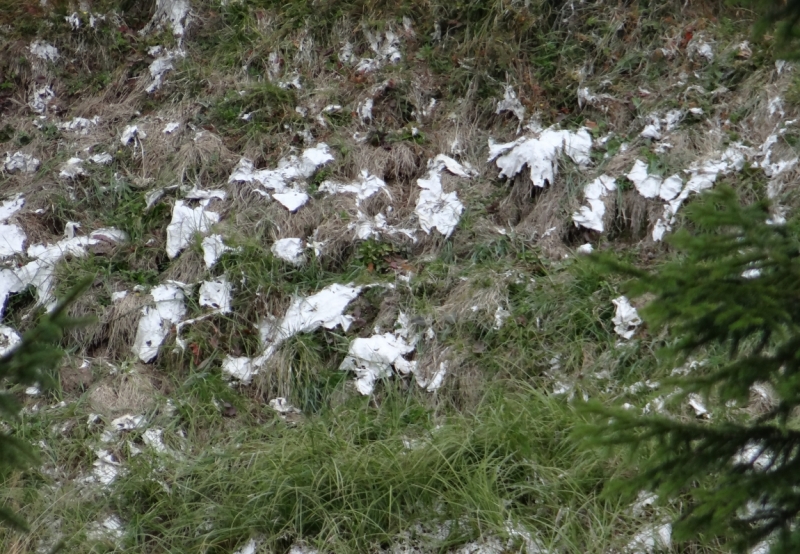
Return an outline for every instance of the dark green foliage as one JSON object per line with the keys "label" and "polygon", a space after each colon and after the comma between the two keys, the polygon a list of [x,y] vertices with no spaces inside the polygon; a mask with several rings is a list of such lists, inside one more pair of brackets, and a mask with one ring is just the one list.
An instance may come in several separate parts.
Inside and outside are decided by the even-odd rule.
{"label": "dark green foliage", "polygon": [[778,54],[783,58],[796,59],[800,56],[800,0],[755,0],[756,9],[761,16],[754,27],[755,34],[759,37],[774,29],[776,33]]}
{"label": "dark green foliage", "polygon": [[[635,295],[650,294],[655,296],[641,312],[653,334],[665,329],[672,342],[663,351],[672,367],[688,362],[691,356],[702,361],[705,353],[724,348],[729,353],[721,365],[697,369],[675,380],[677,402],[694,392],[705,396],[714,415],[711,421],[686,421],[666,415],[640,416],[633,411],[606,409],[598,404],[590,406],[606,423],[601,433],[594,429],[595,442],[605,445],[623,445],[646,455],[635,476],[619,487],[632,495],[642,488],[656,492],[663,501],[681,497],[684,510],[674,529],[677,540],[713,535],[725,539],[739,552],[767,538],[773,544],[771,553],[797,552],[800,536],[796,524],[800,508],[800,488],[797,477],[800,466],[800,428],[797,416],[800,398],[800,222],[796,218],[784,225],[768,225],[768,205],[762,202],[742,208],[733,190],[721,187],[687,210],[696,232],[681,230],[670,241],[684,256],[649,273],[605,259],[606,264],[636,278],[630,292]],[[730,407],[746,405],[752,384],[769,382],[776,389],[776,404],[762,415],[750,416]]]}
{"label": "dark green foliage", "polygon": [[[20,344],[0,359],[0,381],[7,385],[35,385],[46,390],[54,387],[56,380],[53,371],[58,365],[63,353],[57,346],[65,331],[84,323],[67,317],[68,307],[88,285],[87,281],[78,286],[50,313],[43,316],[36,327],[24,334]],[[6,477],[12,470],[24,470],[39,461],[29,442],[6,432],[0,432],[0,475]],[[0,420],[11,421],[17,418],[21,407],[14,394],[3,387],[0,391]],[[0,506],[0,522],[5,522],[19,529],[27,529],[26,523],[10,509]]]}

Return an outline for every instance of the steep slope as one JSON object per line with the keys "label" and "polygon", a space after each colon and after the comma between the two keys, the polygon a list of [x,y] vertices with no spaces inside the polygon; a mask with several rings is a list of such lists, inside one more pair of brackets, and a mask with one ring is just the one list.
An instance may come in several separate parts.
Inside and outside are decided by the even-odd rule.
{"label": "steep slope", "polygon": [[[598,496],[617,468],[569,439],[570,429],[582,420],[571,400],[597,397],[645,411],[664,409],[658,381],[674,369],[660,366],[653,352],[664,339],[650,335],[620,285],[581,255],[606,249],[648,268],[673,255],[663,239],[683,224],[681,208],[704,190],[727,182],[747,201],[770,197],[776,224],[799,202],[792,193],[797,161],[796,68],[771,56],[770,44],[748,42],[752,13],[713,2],[612,3],[511,0],[448,2],[193,0],[46,2],[0,0],[0,316],[0,348],[12,343],[61,294],[89,275],[94,285],[71,309],[97,322],[72,332],[64,343],[70,355],[57,392],[19,391],[27,410],[12,430],[39,446],[45,463],[39,471],[7,478],[1,496],[32,522],[29,536],[0,532],[3,552],[44,552],[63,539],[69,552],[577,552],[726,551],[723,543],[671,545],[668,520],[681,506],[656,510],[646,497],[631,507]],[[697,402],[682,407],[675,417],[709,417]],[[754,393],[753,411],[769,401]]]}

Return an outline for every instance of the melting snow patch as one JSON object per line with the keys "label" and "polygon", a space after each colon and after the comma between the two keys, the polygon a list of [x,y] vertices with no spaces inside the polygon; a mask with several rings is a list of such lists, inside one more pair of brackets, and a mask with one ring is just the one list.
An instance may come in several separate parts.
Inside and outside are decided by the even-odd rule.
{"label": "melting snow patch", "polygon": [[669,201],[673,199],[680,193],[683,183],[682,179],[677,175],[673,175],[665,180],[658,176],[654,175],[649,175],[647,164],[640,160],[636,160],[633,167],[627,176],[633,183],[638,192],[645,198],[654,198],[659,197],[665,201]]}
{"label": "melting snow patch", "polygon": [[188,0],[156,0],[156,10],[151,20],[140,34],[145,34],[155,27],[161,26],[164,22],[168,22],[172,29],[174,35],[179,37],[183,35],[189,18],[190,4]]}
{"label": "melting snow patch", "polygon": [[357,201],[365,200],[380,191],[384,191],[388,196],[389,194],[385,181],[376,176],[372,175],[366,170],[362,170],[360,178],[350,184],[339,183],[332,181],[325,181],[319,186],[319,191],[330,194],[351,193],[356,194]]}
{"label": "melting snow patch", "polygon": [[304,250],[306,245],[302,239],[298,238],[285,238],[275,242],[271,248],[271,252],[277,257],[289,263],[297,266],[302,265],[305,261]]}
{"label": "melting snow patch", "polygon": [[152,289],[151,294],[155,302],[155,306],[146,306],[141,309],[142,316],[139,322],[132,350],[143,362],[148,363],[156,357],[160,346],[169,333],[170,325],[179,323],[185,315],[184,296],[182,288],[176,284],[163,284]]}
{"label": "melting snow patch", "polygon": [[199,292],[199,302],[200,306],[209,307],[213,308],[219,313],[225,314],[231,311],[232,286],[224,277],[216,281],[206,281],[202,283]]}
{"label": "melting snow patch", "polygon": [[222,254],[231,249],[223,243],[223,239],[221,235],[216,234],[205,237],[202,242],[203,256],[206,266],[210,269],[217,261]]}
{"label": "melting snow patch", "polygon": [[518,98],[516,93],[511,85],[506,85],[505,87],[503,99],[499,101],[495,113],[500,114],[504,112],[511,112],[522,123],[525,117],[525,109]]}
{"label": "melting snow patch", "polygon": [[91,119],[81,117],[77,117],[67,122],[59,123],[55,126],[61,130],[73,132],[82,135],[87,135],[92,127],[98,125],[100,121],[99,116],[95,116]]}
{"label": "melting snow patch", "polygon": [[303,205],[309,198],[305,191],[305,180],[312,176],[318,168],[334,159],[325,143],[319,143],[316,147],[305,149],[299,157],[294,155],[281,159],[278,163],[278,167],[273,170],[255,170],[252,160],[242,158],[228,179],[229,183],[237,182],[254,183],[260,185],[266,189],[255,188],[254,191],[264,196],[269,196],[272,192],[272,197],[293,212]]}
{"label": "melting snow patch", "polygon": [[127,145],[134,141],[134,143],[139,140],[139,142],[147,136],[145,132],[141,130],[135,125],[131,125],[125,127],[121,136],[120,141],[123,145]]}
{"label": "melting snow patch", "polygon": [[[24,253],[24,245],[26,238],[24,231],[18,226],[14,224],[0,224],[0,259],[12,255]],[[0,284],[0,289],[3,287]]]}
{"label": "melting snow patch", "polygon": [[252,377],[274,353],[283,342],[296,334],[312,332],[321,327],[332,329],[339,325],[346,331],[352,322],[352,317],[342,314],[348,304],[360,294],[361,288],[349,285],[333,284],[308,297],[295,297],[281,321],[264,321],[260,326],[261,341],[264,351],[255,359],[227,357],[223,362],[222,370],[247,384]]}
{"label": "melting snow patch", "polygon": [[447,238],[452,233],[458,223],[464,208],[454,191],[446,194],[442,190],[441,175],[442,171],[446,169],[452,174],[469,179],[470,175],[464,167],[453,159],[440,153],[428,165],[428,174],[423,178],[418,179],[417,184],[422,189],[415,210],[422,230],[429,235],[432,229],[436,229]]}
{"label": "melting snow patch", "polygon": [[169,259],[174,258],[184,249],[188,246],[195,233],[205,234],[210,230],[211,226],[219,222],[220,216],[214,212],[206,211],[206,206],[202,205],[194,208],[189,207],[184,201],[179,200],[174,204],[172,219],[167,228],[167,241],[166,248]]}
{"label": "melting snow patch", "polygon": [[635,333],[637,328],[642,322],[636,309],[630,303],[626,296],[621,296],[611,301],[616,307],[616,311],[612,321],[615,325],[615,332],[619,335],[626,339],[630,339]]}
{"label": "melting snow patch", "polygon": [[145,90],[148,94],[153,93],[162,86],[164,77],[166,73],[174,69],[173,60],[185,57],[185,53],[181,50],[171,50],[165,52],[164,55],[158,57],[149,65],[149,71],[152,81]]}
{"label": "melting snow patch", "polygon": [[689,56],[695,59],[699,56],[703,58],[709,63],[713,61],[714,57],[714,53],[710,44],[706,42],[700,37],[694,37],[687,45],[687,52]]}
{"label": "melting snow patch", "polygon": [[402,57],[399,48],[400,42],[398,36],[390,29],[385,32],[383,36],[379,33],[373,34],[368,31],[364,31],[371,48],[375,54],[375,58],[364,58],[359,61],[355,69],[360,72],[369,72],[377,70],[385,63],[396,64]]}
{"label": "melting snow patch", "polygon": [[415,350],[415,346],[407,344],[403,338],[391,333],[380,335],[374,335],[368,338],[356,338],[351,342],[347,356],[340,365],[340,370],[356,372],[356,387],[362,395],[369,395],[373,393],[375,381],[392,375],[392,368],[403,374],[407,374],[415,370],[416,362],[406,360],[403,356],[410,354]]}
{"label": "melting snow patch", "polygon": [[494,317],[495,322],[493,328],[497,330],[501,329],[505,321],[511,314],[509,311],[499,306],[496,311]]}
{"label": "melting snow patch", "polygon": [[93,480],[103,485],[108,486],[114,482],[120,471],[121,465],[113,454],[106,450],[96,450],[97,459],[93,463],[93,470],[92,472]]}
{"label": "melting snow patch", "polygon": [[616,190],[616,183],[613,177],[606,175],[602,175],[586,186],[584,190],[584,195],[586,199],[587,205],[582,206],[578,212],[573,213],[573,222],[578,226],[597,231],[602,233],[604,229],[603,219],[606,207],[603,198],[608,194]]}
{"label": "melting snow patch", "polygon": [[587,255],[591,254],[594,250],[593,246],[589,243],[586,243],[577,248],[578,253],[583,255]]}
{"label": "melting snow patch", "polygon": [[142,435],[142,439],[145,444],[159,454],[167,453],[168,449],[163,442],[163,429],[157,428],[149,428]]}
{"label": "melting snow patch", "polygon": [[166,134],[170,134],[177,130],[180,126],[180,122],[171,122],[166,124],[162,131],[162,133]]}
{"label": "melting snow patch", "polygon": [[589,156],[592,144],[591,136],[586,128],[582,128],[575,132],[548,128],[532,138],[521,138],[509,143],[497,144],[490,139],[489,144],[490,155],[488,161],[494,161],[500,170],[500,177],[511,178],[517,175],[526,165],[529,169],[531,180],[535,186],[542,187],[554,183],[558,166],[558,157],[565,152],[574,162],[582,166],[587,165],[590,161]]}
{"label": "melting snow patch", "polygon": [[402,234],[416,243],[415,230],[390,226],[386,223],[386,219],[384,215],[380,213],[373,217],[368,216],[359,210],[357,214],[358,220],[347,225],[349,230],[355,229],[357,238],[361,240],[366,240],[372,237],[379,238],[382,233],[390,235]]}
{"label": "melting snow patch", "polygon": [[89,539],[97,541],[107,539],[111,539],[118,542],[124,535],[124,527],[120,518],[114,515],[107,518],[99,523],[95,523],[88,531],[87,535]]}
{"label": "melting snow patch", "polygon": [[31,155],[19,151],[12,154],[6,153],[4,164],[5,171],[12,173],[19,171],[26,173],[35,173],[40,165],[40,161]]}
{"label": "melting snow patch", "polygon": [[0,357],[4,356],[16,347],[22,340],[20,335],[16,331],[9,327],[0,325]]}
{"label": "melting snow patch", "polygon": [[274,410],[280,414],[298,414],[302,412],[299,409],[290,404],[285,398],[281,397],[277,397],[269,401],[269,406]]}
{"label": "melting snow patch", "polygon": [[94,163],[101,165],[106,165],[110,164],[113,160],[112,156],[106,152],[93,155],[88,160]]}
{"label": "melting snow patch", "polygon": [[56,97],[49,85],[38,89],[35,89],[29,104],[33,111],[41,114],[45,112],[49,103]]}
{"label": "melting snow patch", "polygon": [[258,546],[258,542],[254,539],[250,539],[241,549],[237,550],[234,554],[256,554]]}
{"label": "melting snow patch", "polygon": [[85,175],[86,173],[82,165],[83,161],[81,158],[73,157],[63,164],[59,173],[59,176],[66,179],[76,179],[77,177]]}
{"label": "melting snow patch", "polygon": [[24,205],[24,197],[20,194],[18,194],[10,199],[2,202],[0,205],[0,222],[6,221],[8,219],[21,209]]}
{"label": "melting snow patch", "polygon": [[86,255],[86,248],[95,245],[105,242],[120,242],[128,239],[125,234],[115,229],[109,229],[96,231],[87,236],[75,237],[62,240],[55,244],[44,245],[40,244],[29,246],[27,254],[32,261],[21,267],[11,270],[4,269],[0,271],[0,315],[9,293],[19,292],[32,285],[36,289],[38,300],[37,305],[42,305],[52,300],[51,290],[54,284],[54,273],[57,262],[69,255],[80,257]]}
{"label": "melting snow patch", "polygon": [[671,549],[671,535],[672,529],[670,523],[664,523],[657,525],[649,525],[636,534],[624,550],[628,554],[653,554],[654,552],[667,551]]}
{"label": "melting snow patch", "polygon": [[30,52],[39,59],[46,61],[55,62],[59,57],[59,52],[55,47],[45,42],[37,40],[31,43],[29,47]]}

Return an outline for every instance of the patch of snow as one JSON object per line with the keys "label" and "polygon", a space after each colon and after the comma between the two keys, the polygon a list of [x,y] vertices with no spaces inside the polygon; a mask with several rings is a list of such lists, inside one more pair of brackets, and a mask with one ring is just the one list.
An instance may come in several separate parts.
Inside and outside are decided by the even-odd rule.
{"label": "patch of snow", "polygon": [[140,33],[145,34],[154,28],[161,26],[165,22],[169,24],[175,36],[181,37],[184,33],[190,18],[190,4],[188,0],[156,0],[156,8],[153,17],[146,27]]}
{"label": "patch of snow", "polygon": [[356,67],[356,71],[365,73],[374,71],[380,68],[386,63],[394,64],[400,61],[402,56],[399,50],[400,43],[399,38],[390,28],[382,35],[379,33],[374,34],[365,30],[366,37],[375,56],[374,58],[364,58],[358,61]]}
{"label": "patch of snow", "polygon": [[29,246],[27,254],[32,260],[23,266],[12,270],[0,270],[0,314],[9,293],[19,292],[32,285],[36,290],[38,300],[36,305],[42,305],[52,301],[51,291],[54,284],[54,275],[56,263],[66,256],[82,257],[87,254],[86,248],[106,241],[117,242],[127,239],[125,234],[115,229],[109,229],[108,236],[93,233],[88,236],[75,237],[68,239],[64,239],[55,244],[38,244]]}
{"label": "patch of snow", "polygon": [[[309,199],[308,195],[304,192],[305,180],[312,176],[318,168],[334,159],[326,143],[319,143],[316,147],[305,149],[299,157],[294,155],[279,160],[277,169],[271,170],[255,170],[252,161],[246,158],[242,158],[233,171],[228,180],[229,183],[237,182],[254,183],[262,186],[272,193],[272,197],[293,212],[303,205]],[[264,196],[269,196],[269,192],[257,188],[253,190]]]}
{"label": "patch of snow", "polygon": [[88,160],[94,163],[101,165],[108,165],[113,161],[113,157],[107,152],[97,154],[93,155]]}
{"label": "patch of snow", "polygon": [[21,194],[17,194],[11,199],[3,201],[0,205],[0,222],[4,222],[21,209],[24,205],[24,198]]}
{"label": "patch of snow", "polygon": [[180,126],[180,122],[170,122],[165,125],[165,126],[162,131],[163,134],[170,134],[177,130]]}
{"label": "patch of snow", "polygon": [[257,372],[258,368],[254,366],[253,359],[245,357],[235,357],[227,356],[222,363],[222,371],[244,384],[249,384],[253,377]]}
{"label": "patch of snow", "polygon": [[18,225],[12,224],[0,224],[0,259],[12,255],[24,253],[24,244],[26,240],[26,234]]}
{"label": "patch of snow", "polygon": [[67,179],[75,179],[86,174],[85,170],[82,165],[83,161],[81,158],[73,157],[63,164],[58,176]]}
{"label": "patch of snow", "polygon": [[663,523],[661,524],[651,524],[647,526],[634,536],[623,551],[629,554],[652,554],[656,552],[667,551],[671,549],[671,538],[672,528],[670,523]]}
{"label": "patch of snow", "polygon": [[505,321],[511,314],[511,312],[505,309],[500,306],[498,306],[495,312],[494,317],[495,322],[493,328],[497,330],[501,329]]}
{"label": "patch of snow", "polygon": [[128,293],[128,291],[118,291],[112,293],[111,298],[112,302],[118,302],[122,300],[127,297]]}
{"label": "patch of snow", "polygon": [[142,435],[142,439],[145,445],[153,449],[156,453],[161,454],[168,452],[167,446],[163,444],[163,429],[157,428],[149,428]]}
{"label": "patch of snow", "polygon": [[32,173],[36,172],[40,165],[40,161],[31,155],[18,151],[13,154],[6,153],[3,167],[7,172],[12,173],[19,171],[26,173]]}
{"label": "patch of snow", "polygon": [[206,211],[206,207],[202,205],[194,208],[189,207],[183,200],[177,200],[174,205],[172,219],[167,228],[167,241],[166,246],[167,254],[170,259],[174,258],[184,249],[188,246],[195,233],[206,234],[214,224],[219,223],[220,217],[217,212]]}
{"label": "patch of snow", "polygon": [[121,465],[114,455],[107,450],[99,450],[95,452],[97,458],[93,463],[93,469],[92,473],[94,481],[106,486],[111,485],[116,479],[121,469]]}
{"label": "patch of snow", "polygon": [[223,277],[215,281],[204,281],[200,287],[199,294],[199,305],[213,308],[219,313],[225,314],[231,312],[232,284]]}
{"label": "patch of snow", "polygon": [[698,394],[693,393],[688,396],[687,400],[690,407],[694,410],[696,417],[706,419],[710,419],[710,414],[704,403],[702,399]]}
{"label": "patch of snow", "polygon": [[575,132],[563,130],[556,130],[551,127],[544,130],[535,137],[531,138],[522,137],[510,143],[496,144],[490,138],[489,145],[490,155],[487,161],[494,161],[500,170],[500,177],[511,178],[517,175],[527,165],[531,180],[535,186],[544,187],[555,182],[558,168],[558,157],[565,152],[574,162],[582,166],[587,165],[590,161],[589,155],[593,141],[587,128],[582,128]]}
{"label": "patch of snow", "polygon": [[293,190],[285,192],[272,194],[273,199],[282,205],[288,210],[293,213],[297,211],[301,207],[306,204],[310,197],[304,192]]}
{"label": "patch of snow", "polygon": [[222,236],[218,234],[214,234],[206,237],[202,240],[203,258],[208,269],[212,268],[225,251],[231,250],[223,242]]}
{"label": "patch of snow", "polygon": [[356,388],[363,395],[369,395],[373,392],[375,382],[379,379],[391,376],[393,368],[404,375],[414,371],[417,362],[405,360],[404,356],[413,352],[415,347],[406,343],[404,339],[392,333],[386,333],[382,335],[374,335],[368,338],[357,338],[352,341],[348,351],[348,355],[341,364],[339,369],[345,371],[352,371],[356,373]]}
{"label": "patch of snow", "polygon": [[591,254],[594,250],[594,248],[590,243],[586,243],[578,247],[577,251],[578,253],[583,255],[587,255]]}
{"label": "patch of snow", "polygon": [[91,128],[98,125],[100,121],[99,116],[95,116],[91,119],[81,117],[77,117],[67,122],[57,123],[56,126],[61,130],[73,132],[84,136],[88,134]]}
{"label": "patch of snow", "polygon": [[649,122],[641,132],[640,135],[641,137],[655,140],[659,140],[662,138],[661,133],[660,119],[656,115],[652,114],[649,118]]}
{"label": "patch of snow", "polygon": [[225,200],[227,196],[226,192],[219,189],[205,190],[201,190],[195,187],[185,193],[185,198],[193,200],[212,200],[214,199]]}
{"label": "patch of snow", "polygon": [[584,194],[587,204],[581,207],[578,212],[573,213],[572,217],[575,224],[582,227],[600,232],[604,231],[603,219],[606,208],[603,198],[608,194],[616,190],[616,180],[612,177],[608,175],[601,175],[585,187]]}
{"label": "patch of snow", "polygon": [[10,327],[0,325],[0,357],[4,356],[14,349],[22,340],[21,336],[16,331]]}
{"label": "patch of snow", "polygon": [[38,41],[38,40],[31,43],[29,47],[30,52],[39,59],[46,61],[54,62],[60,57],[57,48],[43,41]]}
{"label": "patch of snow", "polygon": [[380,191],[384,191],[391,198],[385,182],[377,176],[371,175],[365,168],[358,179],[349,184],[325,180],[319,187],[319,191],[331,194],[351,193],[356,194],[357,201],[365,200]]}
{"label": "patch of snow", "polygon": [[56,96],[49,85],[45,86],[34,90],[30,101],[29,105],[34,112],[42,114],[46,111],[48,105]]}
{"label": "patch of snow", "polygon": [[441,174],[445,169],[455,175],[462,177],[469,178],[470,174],[464,167],[455,160],[443,154],[438,154],[428,165],[428,172],[425,177],[417,180],[418,186],[422,189],[416,205],[415,212],[419,218],[420,226],[425,233],[429,234],[434,228],[447,238],[452,233],[457,225],[464,208],[463,204],[459,201],[456,192],[444,193],[442,188]]}
{"label": "patch of snow", "polygon": [[615,325],[615,332],[619,335],[626,339],[630,339],[635,333],[637,328],[641,325],[642,321],[638,314],[637,310],[633,307],[625,296],[621,296],[611,301],[617,307],[612,321]]}
{"label": "patch of snow", "polygon": [[372,237],[379,238],[381,234],[395,235],[400,234],[406,236],[414,242],[417,240],[415,235],[416,231],[412,229],[394,227],[387,224],[385,216],[381,213],[373,217],[368,216],[359,210],[357,213],[357,221],[348,224],[348,230],[355,229],[357,238],[361,240],[366,240]]}
{"label": "patch of snow", "polygon": [[525,108],[518,98],[516,93],[511,85],[506,85],[504,91],[504,98],[498,102],[495,114],[500,114],[504,112],[511,112],[520,122],[523,122],[525,118]]}
{"label": "patch of snow", "polygon": [[269,400],[269,405],[272,409],[281,414],[298,414],[302,412],[299,409],[290,404],[286,398],[280,397]]}
{"label": "patch of snow", "polygon": [[72,30],[77,30],[80,28],[81,24],[80,18],[76,12],[64,17],[65,21],[70,24]]}
{"label": "patch of snow", "polygon": [[276,241],[271,248],[271,251],[276,257],[296,266],[302,265],[305,261],[304,250],[306,246],[304,241],[299,238],[285,238]]}
{"label": "patch of snow", "polygon": [[658,176],[649,174],[647,163],[637,159],[633,167],[627,175],[628,179],[633,182],[634,186],[641,195],[646,198],[654,198],[659,197],[665,201],[669,201],[673,199],[680,193],[683,183],[682,179],[677,175],[673,175],[665,180]]}
{"label": "patch of snow", "polygon": [[145,132],[141,130],[135,125],[130,125],[125,127],[121,136],[120,141],[123,145],[127,145],[134,141],[134,142],[143,140],[147,136]]}
{"label": "patch of snow", "polygon": [[171,325],[179,323],[185,315],[184,294],[182,288],[175,284],[164,284],[156,287],[150,292],[156,306],[144,306],[141,311],[142,315],[139,322],[132,349],[142,362],[148,363],[153,360],[158,353],[160,346],[167,337]]}
{"label": "patch of snow", "polygon": [[714,53],[711,45],[704,40],[700,36],[695,36],[687,45],[687,52],[692,59],[697,59],[699,57],[703,58],[708,64],[714,60]]}
{"label": "patch of snow", "polygon": [[258,546],[258,542],[254,539],[250,539],[245,545],[233,554],[256,554]]}
{"label": "patch of snow", "polygon": [[264,321],[260,326],[261,343],[264,349],[257,358],[236,358],[229,356],[223,361],[222,370],[247,384],[250,380],[285,340],[299,333],[309,333],[321,327],[332,329],[340,325],[346,332],[354,319],[342,313],[350,302],[360,294],[361,288],[350,285],[333,284],[308,297],[295,297],[281,321]]}

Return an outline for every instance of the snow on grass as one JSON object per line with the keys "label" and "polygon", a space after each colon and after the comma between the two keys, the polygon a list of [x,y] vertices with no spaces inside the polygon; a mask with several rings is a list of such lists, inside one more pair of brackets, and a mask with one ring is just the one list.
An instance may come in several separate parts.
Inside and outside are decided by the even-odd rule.
{"label": "snow on grass", "polygon": [[304,253],[306,246],[305,242],[299,238],[285,238],[276,241],[271,248],[271,251],[276,257],[296,266],[302,265],[306,260]]}
{"label": "snow on grass", "polygon": [[310,197],[305,192],[306,180],[314,174],[320,166],[334,160],[326,143],[319,143],[316,147],[305,149],[300,156],[293,155],[279,160],[277,168],[273,170],[256,170],[252,161],[242,157],[228,179],[228,183],[241,182],[259,185],[264,188],[253,188],[254,191],[266,197],[270,196],[283,205],[292,213],[304,205]]}
{"label": "snow on grass", "polygon": [[151,295],[155,304],[151,306],[144,306],[141,311],[142,315],[139,322],[132,349],[133,353],[137,355],[140,360],[147,363],[153,360],[157,355],[161,345],[169,333],[170,327],[174,324],[179,324],[186,314],[182,284],[174,283],[167,283],[153,288]]}
{"label": "snow on grass", "polygon": [[603,216],[604,218],[606,207],[603,198],[610,193],[616,190],[616,180],[612,177],[608,175],[601,175],[585,187],[584,194],[587,205],[582,206],[578,212],[573,213],[572,217],[575,224],[582,227],[600,232],[604,232]]}
{"label": "snow on grass", "polygon": [[224,277],[214,281],[205,281],[201,284],[199,294],[199,305],[205,307],[211,307],[219,313],[225,314],[231,312],[232,288],[231,283]]}
{"label": "snow on grass", "polygon": [[219,223],[220,217],[218,213],[207,210],[207,200],[193,209],[182,200],[177,200],[173,208],[172,220],[167,228],[167,234],[166,249],[169,259],[175,258],[184,249],[188,246],[195,233],[205,234],[209,232],[214,224]]}
{"label": "snow on grass", "polygon": [[14,173],[20,171],[26,173],[35,173],[38,169],[41,161],[29,154],[26,154],[20,151],[18,151],[13,154],[6,153],[5,159],[3,165],[4,170],[10,173]]}
{"label": "snow on grass", "polygon": [[38,58],[45,61],[55,62],[60,56],[57,48],[47,42],[36,40],[29,45],[29,51]]}
{"label": "snow on grass", "polygon": [[530,138],[522,137],[510,143],[498,144],[490,139],[488,163],[493,161],[500,170],[500,177],[513,178],[527,166],[534,186],[543,187],[554,184],[558,169],[558,158],[563,154],[568,155],[573,161],[581,166],[589,165],[590,160],[589,156],[592,145],[592,139],[588,129],[582,128],[575,132],[564,130],[556,130],[551,127]]}
{"label": "snow on grass", "polygon": [[44,114],[47,110],[49,103],[55,99],[55,94],[49,85],[33,90],[29,105],[33,111],[40,114]]}
{"label": "snow on grass", "polygon": [[415,209],[422,229],[427,235],[434,229],[446,237],[450,236],[457,225],[464,207],[459,200],[456,192],[444,193],[442,188],[441,177],[442,172],[446,170],[459,177],[469,178],[471,173],[455,160],[443,154],[438,154],[428,165],[428,172],[426,176],[417,180],[418,186],[422,189]]}
{"label": "snow on grass", "polygon": [[217,234],[204,237],[201,244],[203,252],[203,258],[207,268],[210,269],[215,265],[218,259],[227,251],[232,249],[224,244],[222,235]]}
{"label": "snow on grass", "polygon": [[0,356],[4,356],[17,346],[22,340],[21,336],[13,329],[7,326],[0,325]]}
{"label": "snow on grass", "polygon": [[83,166],[83,160],[77,157],[73,157],[68,160],[62,165],[58,176],[65,179],[73,180],[81,176],[86,175],[86,172]]}
{"label": "snow on grass", "polygon": [[66,131],[73,132],[80,135],[87,135],[91,129],[99,124],[100,120],[99,116],[95,116],[90,119],[81,117],[77,117],[67,122],[60,122],[56,124],[56,127],[61,130]]}
{"label": "snow on grass", "polygon": [[360,177],[351,183],[347,184],[326,180],[319,186],[319,191],[331,194],[351,193],[356,195],[357,201],[361,201],[371,197],[378,192],[382,191],[391,197],[387,188],[385,181],[376,176],[372,175],[366,170],[361,170]]}
{"label": "snow on grass", "polygon": [[620,296],[611,301],[616,307],[615,314],[611,321],[615,324],[615,332],[625,339],[631,339],[642,322],[638,314],[637,310],[633,307],[625,296]]}
{"label": "snow on grass", "polygon": [[308,297],[295,297],[285,314],[279,321],[275,319],[263,321],[259,327],[263,352],[255,358],[229,357],[224,360],[222,368],[224,372],[247,384],[252,377],[275,352],[284,341],[299,333],[309,333],[321,327],[332,329],[340,325],[347,332],[353,320],[352,316],[342,315],[348,304],[360,294],[362,288],[349,285],[333,284]]}

